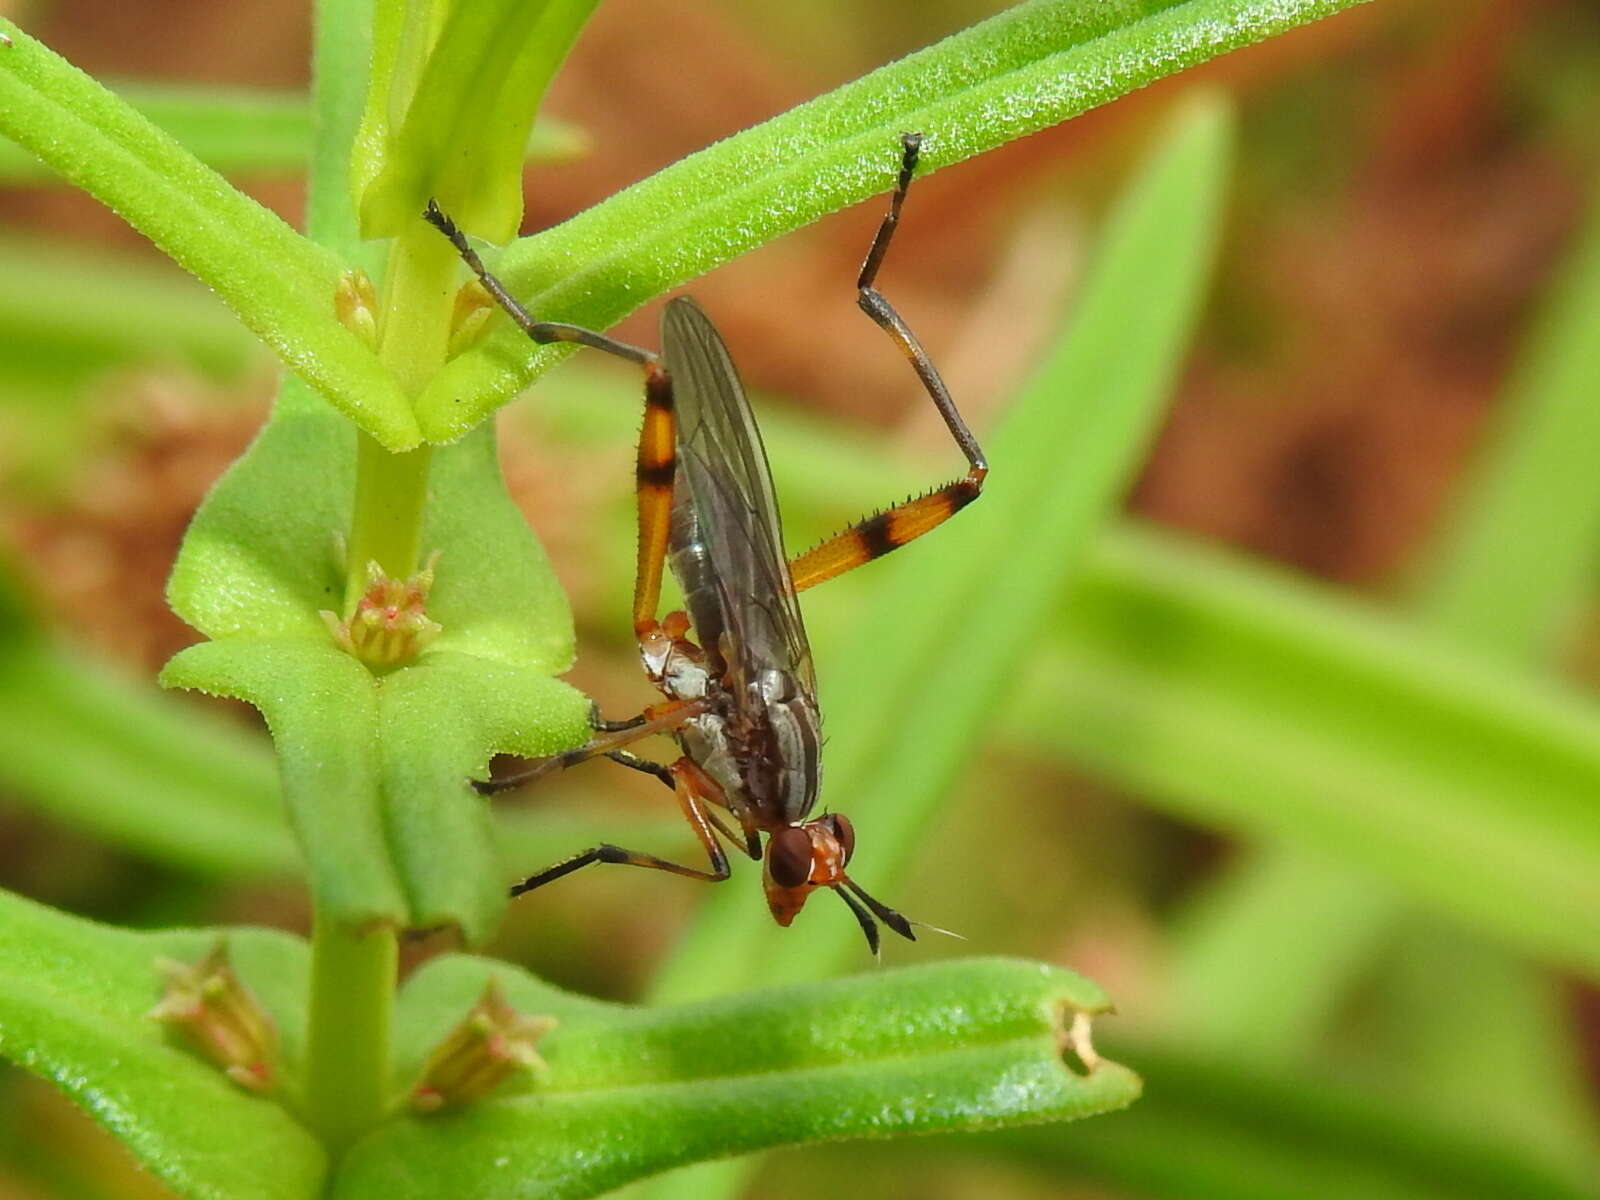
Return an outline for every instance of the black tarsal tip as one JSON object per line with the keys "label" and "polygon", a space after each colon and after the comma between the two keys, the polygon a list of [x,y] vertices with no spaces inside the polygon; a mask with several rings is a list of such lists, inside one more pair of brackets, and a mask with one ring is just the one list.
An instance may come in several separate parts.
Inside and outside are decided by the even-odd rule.
{"label": "black tarsal tip", "polygon": [[845,885],[870,908],[872,914],[895,932],[907,940],[912,941],[917,940],[910,921],[906,917],[875,899],[851,879],[846,879]]}
{"label": "black tarsal tip", "polygon": [[441,210],[434,199],[430,198],[422,216],[426,220],[454,243],[458,243],[462,240],[462,236],[452,220]]}
{"label": "black tarsal tip", "polygon": [[865,909],[848,893],[836,885],[832,889],[845,902],[855,917],[865,936],[871,952],[875,958],[880,957],[881,941],[877,927],[870,913]]}
{"label": "black tarsal tip", "polygon": [[884,921],[897,933],[908,940],[915,941],[916,937],[910,921],[901,914],[891,909],[884,909]]}

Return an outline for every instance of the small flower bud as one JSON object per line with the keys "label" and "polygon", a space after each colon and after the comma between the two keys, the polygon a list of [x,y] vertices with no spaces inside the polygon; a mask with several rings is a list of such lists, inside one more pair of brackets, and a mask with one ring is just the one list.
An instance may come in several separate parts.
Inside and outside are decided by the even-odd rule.
{"label": "small flower bud", "polygon": [[386,671],[413,661],[443,628],[426,615],[426,600],[434,580],[434,569],[439,556],[436,551],[422,571],[402,581],[386,575],[376,562],[368,563],[368,586],[350,617],[342,621],[333,612],[323,611],[321,615],[336,643],[374,671]]}
{"label": "small flower bud", "polygon": [[374,285],[365,272],[357,268],[343,272],[336,287],[334,298],[336,315],[342,324],[361,339],[368,347],[375,350],[379,343],[379,305]]}
{"label": "small flower bud", "polygon": [[163,957],[154,964],[166,980],[161,999],[146,1015],[178,1031],[205,1058],[222,1069],[236,1083],[249,1090],[264,1093],[273,1089],[277,1039],[275,1024],[250,991],[241,982],[229,962],[226,941],[220,938],[198,963],[191,965]]}
{"label": "small flower bud", "polygon": [[452,357],[471,347],[483,334],[496,308],[496,303],[478,279],[472,279],[462,286],[457,293],[452,314],[448,353]]}
{"label": "small flower bud", "polygon": [[497,979],[490,979],[477,1003],[432,1052],[410,1100],[417,1112],[429,1113],[478,1101],[514,1073],[544,1066],[535,1049],[536,1042],[556,1024],[554,1018],[525,1016],[510,1006]]}

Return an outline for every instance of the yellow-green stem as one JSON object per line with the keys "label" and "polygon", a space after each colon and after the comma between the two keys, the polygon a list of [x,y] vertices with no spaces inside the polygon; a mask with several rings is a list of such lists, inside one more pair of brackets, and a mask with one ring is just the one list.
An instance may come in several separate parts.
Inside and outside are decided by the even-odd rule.
{"label": "yellow-green stem", "polygon": [[391,577],[404,578],[414,573],[421,553],[420,539],[432,450],[426,446],[404,453],[390,453],[364,432],[358,432],[357,478],[354,517],[348,545],[346,610],[350,612],[367,585],[367,563],[376,562]]}
{"label": "yellow-green stem", "polygon": [[[336,1154],[383,1118],[390,1104],[390,1031],[396,983],[397,939],[393,929],[357,930],[335,924],[319,913],[314,924],[306,1056],[304,1105],[306,1121]],[[418,217],[415,230],[393,240],[386,274],[379,356],[409,395],[415,396],[444,363],[449,340],[457,265],[452,248]],[[346,605],[351,610],[365,587],[367,564],[374,561],[391,577],[407,577],[418,567],[432,451],[427,447],[395,455],[364,433],[358,435],[357,479],[348,556]]]}
{"label": "yellow-green stem", "polygon": [[304,1106],[306,1120],[330,1151],[338,1153],[384,1117],[390,1104],[389,1044],[397,965],[397,937],[391,928],[378,928],[361,933],[317,915],[313,927],[310,1014],[307,1036]]}
{"label": "yellow-green stem", "polygon": [[[453,247],[418,217],[414,227],[392,241],[385,279],[379,356],[408,395],[415,397],[444,363],[449,341],[458,266]],[[355,504],[348,548],[346,608],[351,610],[365,587],[368,562],[376,562],[390,577],[403,578],[415,572],[421,555],[421,532],[432,452],[430,446],[399,454],[387,452],[366,434],[359,434]]]}

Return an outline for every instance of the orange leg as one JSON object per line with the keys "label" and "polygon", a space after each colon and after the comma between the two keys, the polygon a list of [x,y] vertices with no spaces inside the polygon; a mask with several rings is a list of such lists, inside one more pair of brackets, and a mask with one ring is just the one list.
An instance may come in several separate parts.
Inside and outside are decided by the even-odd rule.
{"label": "orange leg", "polygon": [[647,737],[672,731],[703,708],[703,702],[698,700],[666,701],[647,708],[639,721],[626,723],[623,727],[606,732],[571,750],[534,761],[526,770],[476,783],[475,788],[481,794],[492,794],[520,787],[537,779],[594,758],[622,753],[628,745]]}
{"label": "orange leg", "polygon": [[759,862],[762,855],[759,837],[755,830],[733,831],[716,811],[719,806],[725,809],[723,789],[700,766],[685,756],[668,769],[675,781],[686,780],[694,793],[709,803],[703,810],[704,817],[728,843]]}
{"label": "orange leg", "polygon": [[658,627],[656,617],[670,534],[670,518],[676,469],[675,434],[676,425],[671,382],[666,370],[653,363],[647,369],[645,416],[637,451],[636,478],[638,541],[633,618],[636,636],[642,638],[654,634]]}
{"label": "orange leg", "polygon": [[807,589],[881,556],[936,527],[978,496],[988,469],[981,450],[927,353],[890,303],[873,285],[897,224],[921,146],[921,134],[907,134],[903,136],[903,159],[890,207],[877,232],[858,277],[858,306],[886,332],[912,365],[970,466],[963,478],[860,521],[789,563],[795,590]]}
{"label": "orange leg", "polygon": [[639,443],[636,470],[639,533],[634,610],[635,631],[641,638],[653,632],[668,544],[675,465],[675,423],[671,379],[654,352],[625,343],[580,326],[536,320],[485,267],[479,256],[453,222],[430,200],[424,217],[448,238],[485,288],[525,333],[538,344],[569,342],[593,348],[639,365],[646,373],[646,399],[644,425]]}
{"label": "orange leg", "polygon": [[511,888],[511,895],[516,896],[544,885],[593,863],[616,863],[660,870],[707,881],[719,882],[729,877],[731,871],[726,854],[716,839],[716,831],[722,830],[720,821],[714,823],[706,804],[720,802],[721,794],[715,783],[685,757],[669,767],[676,781],[675,792],[681,812],[692,828],[708,857],[710,870],[704,870],[669,861],[647,853],[629,850],[607,843],[585,850],[530,877]]}
{"label": "orange leg", "polygon": [[[610,750],[604,755],[615,762],[658,778],[670,788],[676,788],[680,773],[693,776],[696,792],[721,806],[724,792],[693,760],[685,758],[670,767],[623,750]],[[759,861],[763,854],[757,829],[747,829],[735,833],[718,813],[716,808],[708,806],[704,809],[706,818],[730,845],[742,851],[751,858]]]}

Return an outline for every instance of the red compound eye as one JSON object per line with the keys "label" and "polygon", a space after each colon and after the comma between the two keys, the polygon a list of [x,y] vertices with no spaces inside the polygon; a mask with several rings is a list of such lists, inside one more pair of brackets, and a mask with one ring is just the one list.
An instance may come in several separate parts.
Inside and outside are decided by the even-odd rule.
{"label": "red compound eye", "polygon": [[788,826],[774,833],[769,842],[767,857],[768,868],[773,881],[783,888],[799,887],[810,879],[812,860],[812,842],[804,829],[796,826]]}
{"label": "red compound eye", "polygon": [[847,817],[840,814],[830,814],[828,818],[831,824],[834,835],[842,848],[844,864],[848,864],[853,854],[855,843],[855,837],[853,826]]}

